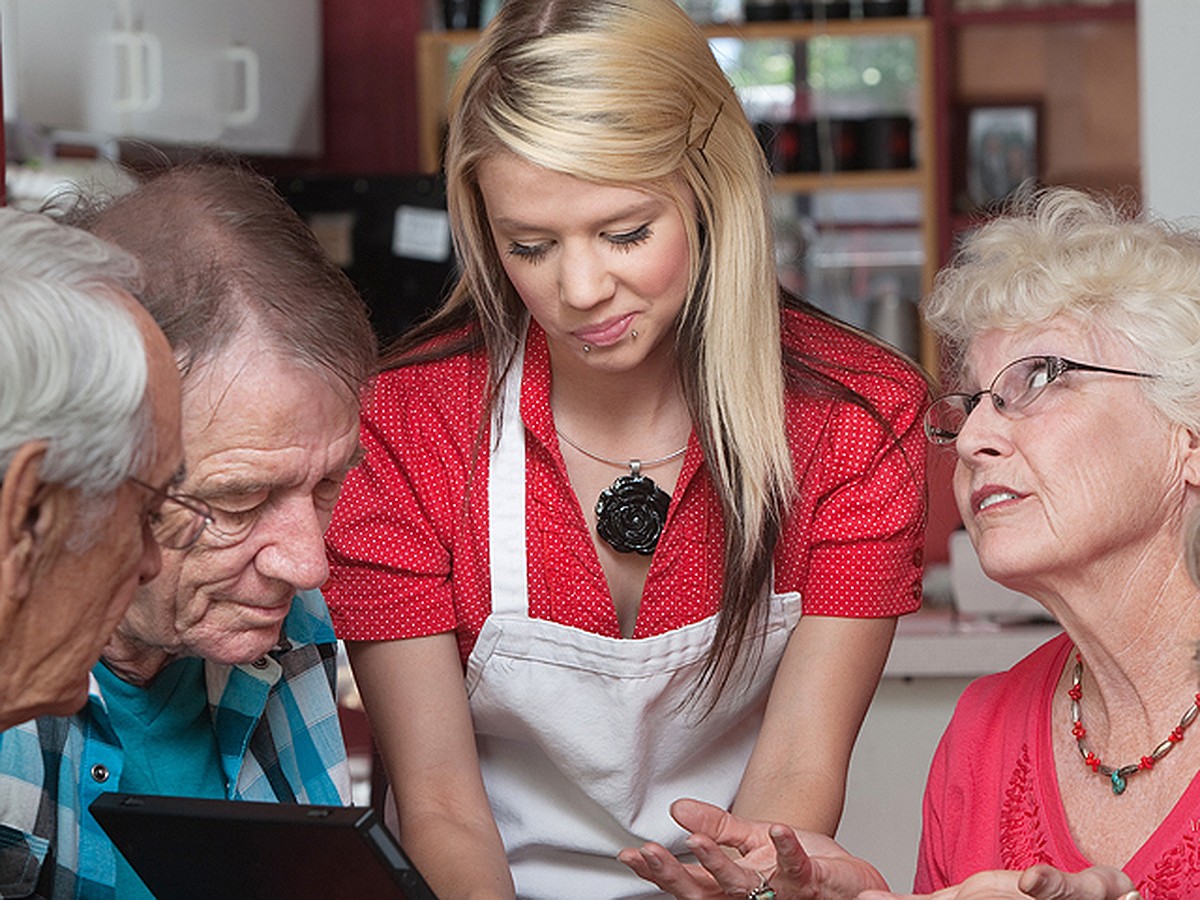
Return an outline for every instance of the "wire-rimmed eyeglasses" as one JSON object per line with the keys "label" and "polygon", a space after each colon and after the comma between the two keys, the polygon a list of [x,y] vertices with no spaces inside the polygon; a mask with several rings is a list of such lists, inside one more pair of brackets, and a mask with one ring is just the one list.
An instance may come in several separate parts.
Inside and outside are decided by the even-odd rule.
{"label": "wire-rimmed eyeglasses", "polygon": [[149,515],[148,524],[152,537],[161,547],[179,550],[188,549],[198,540],[203,531],[213,523],[213,512],[206,502],[195,497],[169,493],[131,476],[129,481],[151,493],[159,502],[158,508]]}
{"label": "wire-rimmed eyeglasses", "polygon": [[1046,388],[1066,372],[1078,371],[1144,378],[1157,378],[1154,374],[1077,362],[1054,356],[1029,356],[1012,361],[999,371],[988,388],[974,393],[949,393],[935,399],[924,416],[924,429],[929,442],[941,445],[949,444],[955,441],[969,416],[985,395],[990,397],[995,409],[1003,415],[1010,416],[1024,411],[1040,397]]}

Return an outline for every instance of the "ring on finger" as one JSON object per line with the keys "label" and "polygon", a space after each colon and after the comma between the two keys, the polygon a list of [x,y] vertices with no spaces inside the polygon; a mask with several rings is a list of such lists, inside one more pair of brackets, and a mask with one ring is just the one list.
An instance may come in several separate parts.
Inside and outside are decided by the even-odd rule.
{"label": "ring on finger", "polygon": [[757,872],[759,879],[759,885],[748,892],[746,896],[748,900],[776,900],[776,892],[768,883],[768,877],[761,872]]}

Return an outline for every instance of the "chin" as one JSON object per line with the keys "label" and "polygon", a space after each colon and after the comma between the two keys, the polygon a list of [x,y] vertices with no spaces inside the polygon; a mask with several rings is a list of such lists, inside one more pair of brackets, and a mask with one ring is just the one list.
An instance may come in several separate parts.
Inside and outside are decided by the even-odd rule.
{"label": "chin", "polygon": [[194,654],[212,662],[229,665],[249,664],[265,656],[278,642],[280,638],[281,624],[272,627],[211,636],[196,644],[193,649]]}
{"label": "chin", "polygon": [[85,674],[79,681],[72,685],[70,691],[64,691],[60,698],[47,704],[44,712],[40,712],[39,715],[67,716],[73,715],[81,710],[87,704],[88,696],[89,680]]}

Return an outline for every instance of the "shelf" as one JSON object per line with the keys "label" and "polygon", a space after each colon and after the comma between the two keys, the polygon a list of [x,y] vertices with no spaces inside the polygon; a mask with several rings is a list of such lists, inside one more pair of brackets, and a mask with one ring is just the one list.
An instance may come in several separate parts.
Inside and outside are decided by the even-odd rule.
{"label": "shelf", "polygon": [[[848,37],[862,37],[866,35],[892,36],[909,34],[923,27],[924,17],[878,17],[858,19],[832,19],[821,22],[806,20],[753,21],[738,23],[705,24],[700,26],[708,38],[732,38],[744,40],[788,40],[802,42],[821,36]],[[478,39],[481,31],[470,29],[423,32],[418,39],[446,44],[470,45]]]}
{"label": "shelf", "polygon": [[820,22],[807,20],[755,21],[732,24],[709,24],[701,27],[708,38],[732,38],[744,40],[788,40],[801,42],[824,36],[860,38],[866,36],[896,36],[911,35],[925,28],[927,21],[924,17],[878,17],[858,19],[833,19]]}
{"label": "shelf", "polygon": [[798,193],[815,193],[820,191],[906,189],[921,190],[925,189],[925,174],[918,168],[900,170],[840,171],[809,173],[788,173],[774,176],[773,183],[777,190]]}
{"label": "shelf", "polygon": [[956,26],[1033,24],[1040,25],[1067,24],[1100,21],[1136,21],[1136,4],[1132,2],[1119,2],[1107,6],[1089,5],[1072,5],[1025,8],[1018,7],[992,10],[953,11],[948,14],[949,25]]}

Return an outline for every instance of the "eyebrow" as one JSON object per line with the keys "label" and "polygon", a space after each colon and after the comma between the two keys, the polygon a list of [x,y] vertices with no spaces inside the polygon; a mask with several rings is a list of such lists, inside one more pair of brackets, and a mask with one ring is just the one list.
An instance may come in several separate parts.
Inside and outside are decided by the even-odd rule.
{"label": "eyebrow", "polygon": [[[275,482],[252,479],[244,479],[235,477],[218,482],[210,488],[202,491],[202,495],[206,498],[217,498],[231,496],[240,496],[264,492],[269,493],[279,488],[280,484]],[[336,471],[337,474],[345,475],[365,458],[366,452],[364,447],[359,443],[345,465]]]}

